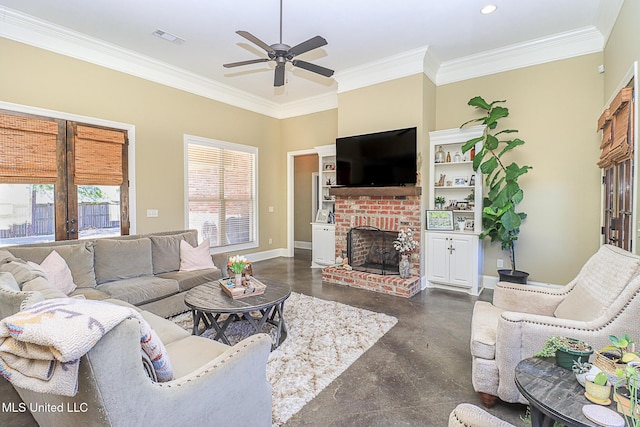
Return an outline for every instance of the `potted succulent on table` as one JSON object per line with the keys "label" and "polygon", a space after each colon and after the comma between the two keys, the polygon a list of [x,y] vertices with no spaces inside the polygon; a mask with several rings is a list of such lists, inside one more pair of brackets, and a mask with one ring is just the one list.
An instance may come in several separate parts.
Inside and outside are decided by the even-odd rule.
{"label": "potted succulent on table", "polygon": [[600,369],[587,360],[583,362],[581,356],[578,359],[574,361],[571,369],[574,373],[578,382],[585,388],[585,378],[587,374],[596,374],[601,371]]}
{"label": "potted succulent on table", "polygon": [[533,357],[555,357],[557,365],[568,370],[572,370],[574,362],[583,360],[588,361],[589,357],[593,352],[593,348],[585,342],[577,339],[559,336],[553,336],[548,338],[543,347],[539,352],[533,355]]}
{"label": "potted succulent on table", "polygon": [[612,385],[607,375],[603,371],[596,374],[587,374],[585,378],[585,396],[590,400],[595,403],[603,405],[609,405],[611,402],[610,398]]}
{"label": "potted succulent on table", "polygon": [[516,270],[515,242],[518,238],[522,221],[527,217],[526,213],[516,211],[516,207],[523,199],[523,191],[517,180],[533,167],[527,166],[519,166],[515,161],[507,165],[502,157],[525,142],[518,138],[500,140],[503,135],[518,132],[513,129],[504,129],[496,131],[499,120],[509,115],[509,109],[499,105],[507,101],[494,101],[489,103],[479,96],[475,96],[467,104],[483,111],[484,116],[464,123],[461,127],[470,124],[480,124],[485,126],[482,136],[467,141],[462,148],[463,153],[473,150],[478,142],[482,142],[482,148],[476,152],[473,162],[474,171],[480,170],[484,176],[487,193],[483,200],[482,223],[484,231],[480,234],[480,238],[490,237],[492,242],[500,242],[502,249],[508,251],[510,260],[511,268],[497,271],[501,281],[526,284],[529,273]]}

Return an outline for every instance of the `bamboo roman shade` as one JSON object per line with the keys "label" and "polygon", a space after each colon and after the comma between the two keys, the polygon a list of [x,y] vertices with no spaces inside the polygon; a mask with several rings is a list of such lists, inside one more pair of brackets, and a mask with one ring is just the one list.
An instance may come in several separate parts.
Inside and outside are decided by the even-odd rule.
{"label": "bamboo roman shade", "polygon": [[633,157],[633,134],[632,113],[633,103],[631,102],[633,93],[633,88],[624,88],[618,94],[612,102],[610,107],[605,110],[598,121],[598,129],[603,131],[601,146],[602,151],[598,165],[602,168],[607,168],[625,161]]}
{"label": "bamboo roman shade", "polygon": [[72,124],[75,126],[74,137],[75,162],[74,185],[120,185],[123,181],[123,150],[126,140],[126,132],[85,126],[78,124]]}
{"label": "bamboo roman shade", "polygon": [[60,134],[61,122],[54,120],[46,120],[30,117],[0,114],[0,183],[52,184],[56,182],[57,170],[56,151],[57,141]]}

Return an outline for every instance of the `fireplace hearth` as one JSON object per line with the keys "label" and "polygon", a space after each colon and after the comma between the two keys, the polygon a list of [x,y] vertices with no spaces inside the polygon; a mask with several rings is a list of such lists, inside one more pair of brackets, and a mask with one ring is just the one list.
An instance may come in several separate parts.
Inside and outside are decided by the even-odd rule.
{"label": "fireplace hearth", "polygon": [[397,232],[381,230],[374,227],[354,227],[347,234],[347,255],[351,266],[353,270],[382,275],[398,274],[399,256],[398,252],[394,249],[393,242],[397,236]]}

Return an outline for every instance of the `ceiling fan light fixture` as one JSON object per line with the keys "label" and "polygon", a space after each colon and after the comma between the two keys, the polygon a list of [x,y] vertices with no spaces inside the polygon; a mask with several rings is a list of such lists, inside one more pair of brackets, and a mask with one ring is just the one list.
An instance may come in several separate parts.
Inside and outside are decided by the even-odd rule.
{"label": "ceiling fan light fixture", "polygon": [[497,10],[497,6],[493,4],[487,4],[489,5],[485,5],[481,10],[481,13],[485,15],[491,14]]}

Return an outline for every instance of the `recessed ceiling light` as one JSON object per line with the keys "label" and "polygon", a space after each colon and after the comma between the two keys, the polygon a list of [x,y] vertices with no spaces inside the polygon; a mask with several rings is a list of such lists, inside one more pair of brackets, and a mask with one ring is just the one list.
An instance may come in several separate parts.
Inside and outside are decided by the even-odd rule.
{"label": "recessed ceiling light", "polygon": [[185,40],[172,34],[159,29],[155,30],[152,34],[163,39],[173,43],[180,44]]}
{"label": "recessed ceiling light", "polygon": [[492,4],[488,4],[481,9],[481,13],[486,15],[495,12],[497,8],[497,6]]}

